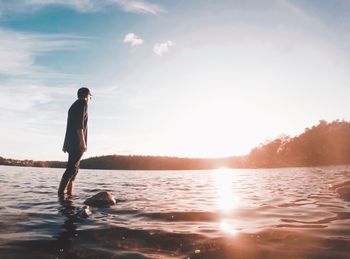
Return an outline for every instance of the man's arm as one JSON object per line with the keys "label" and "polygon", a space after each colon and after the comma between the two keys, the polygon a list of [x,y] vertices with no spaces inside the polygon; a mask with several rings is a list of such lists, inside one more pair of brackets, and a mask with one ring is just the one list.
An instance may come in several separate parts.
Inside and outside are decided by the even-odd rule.
{"label": "man's arm", "polygon": [[86,151],[87,149],[86,141],[84,135],[83,129],[77,129],[77,134],[78,132],[80,146],[81,150]]}

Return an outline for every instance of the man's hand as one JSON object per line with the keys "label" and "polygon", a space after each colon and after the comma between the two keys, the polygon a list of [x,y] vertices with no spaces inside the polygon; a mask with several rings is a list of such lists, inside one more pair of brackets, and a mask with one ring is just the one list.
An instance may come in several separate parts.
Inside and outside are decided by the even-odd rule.
{"label": "man's hand", "polygon": [[78,133],[80,145],[80,148],[84,153],[87,149],[87,147],[83,131],[82,129],[78,129],[77,133],[78,131]]}
{"label": "man's hand", "polygon": [[85,141],[84,138],[81,138],[80,141],[80,150],[84,152],[87,150],[87,146]]}
{"label": "man's hand", "polygon": [[80,149],[84,152],[88,151],[87,150],[87,147],[85,143],[83,143],[80,147]]}

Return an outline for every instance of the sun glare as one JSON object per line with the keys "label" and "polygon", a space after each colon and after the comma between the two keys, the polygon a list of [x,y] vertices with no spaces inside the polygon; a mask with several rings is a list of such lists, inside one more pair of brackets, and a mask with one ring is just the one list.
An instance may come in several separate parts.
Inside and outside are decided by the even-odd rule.
{"label": "sun glare", "polygon": [[222,220],[220,223],[220,229],[225,232],[231,235],[236,235],[238,232],[239,231],[232,227],[232,225],[226,220]]}
{"label": "sun glare", "polygon": [[[182,104],[173,111],[173,116],[169,117],[169,122],[164,127],[163,131],[172,135],[170,139],[167,135],[166,139],[160,141],[160,143],[169,142],[171,146],[172,153],[177,156],[202,157],[221,157],[246,154],[255,144],[255,140],[260,138],[256,136],[251,136],[248,140],[244,137],[252,126],[246,119],[247,114],[254,114],[250,106],[245,108],[245,113],[241,113],[242,100],[232,100],[231,96],[236,96],[235,91],[228,87],[218,93],[211,90],[209,82],[203,81],[197,85],[203,85],[200,96],[192,93],[188,96],[181,97]],[[180,80],[175,83],[179,85],[187,83]]]}
{"label": "sun glare", "polygon": [[214,180],[217,192],[217,203],[218,207],[222,212],[227,213],[238,207],[240,203],[240,197],[234,191],[233,185],[234,177],[232,170],[224,168],[222,168],[215,170],[214,179]]}
{"label": "sun glare", "polygon": [[230,235],[235,235],[239,232],[228,219],[225,219],[225,214],[229,214],[232,211],[236,209],[240,206],[241,200],[239,196],[234,189],[235,175],[232,169],[224,168],[215,169],[215,173],[213,174],[213,178],[217,192],[217,205],[218,209],[222,212],[222,219],[218,223],[220,229],[224,232]]}

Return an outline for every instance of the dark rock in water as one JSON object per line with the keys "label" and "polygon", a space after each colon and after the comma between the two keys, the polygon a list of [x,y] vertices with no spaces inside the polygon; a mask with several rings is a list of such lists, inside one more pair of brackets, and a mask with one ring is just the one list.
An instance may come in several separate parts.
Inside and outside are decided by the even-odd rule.
{"label": "dark rock in water", "polygon": [[341,187],[350,186],[350,179],[348,179],[341,182],[338,182],[330,185],[330,189],[333,190],[334,190]]}
{"label": "dark rock in water", "polygon": [[90,206],[84,206],[78,211],[77,216],[81,218],[86,218],[92,215],[92,213],[89,207]]}
{"label": "dark rock in water", "polygon": [[340,197],[341,198],[347,201],[350,201],[350,179],[349,179],[333,184],[330,185],[330,189],[335,191]]}
{"label": "dark rock in water", "polygon": [[336,191],[342,199],[347,200],[345,201],[350,201],[350,186],[346,186],[338,188],[337,187]]}
{"label": "dark rock in water", "polygon": [[112,206],[112,205],[116,205],[116,201],[112,194],[112,193],[104,191],[102,192],[100,192],[90,198],[89,198],[86,200],[85,200],[84,204],[94,207],[106,208]]}

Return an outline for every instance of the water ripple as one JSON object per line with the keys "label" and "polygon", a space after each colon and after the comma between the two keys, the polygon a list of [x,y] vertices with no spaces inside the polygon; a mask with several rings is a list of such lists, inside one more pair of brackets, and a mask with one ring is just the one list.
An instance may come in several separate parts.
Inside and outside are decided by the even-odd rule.
{"label": "water ripple", "polygon": [[[76,182],[76,194],[71,200],[59,201],[56,196],[57,187],[64,169],[0,167],[0,248],[1,258],[113,258],[233,258],[326,258],[348,258],[350,247],[349,209],[350,167],[291,168],[281,169],[247,170],[171,171],[116,171],[80,170]],[[104,209],[90,208],[93,214],[89,217],[83,217],[81,213],[84,200],[100,191],[109,191],[113,193],[118,202],[116,206]]]}

